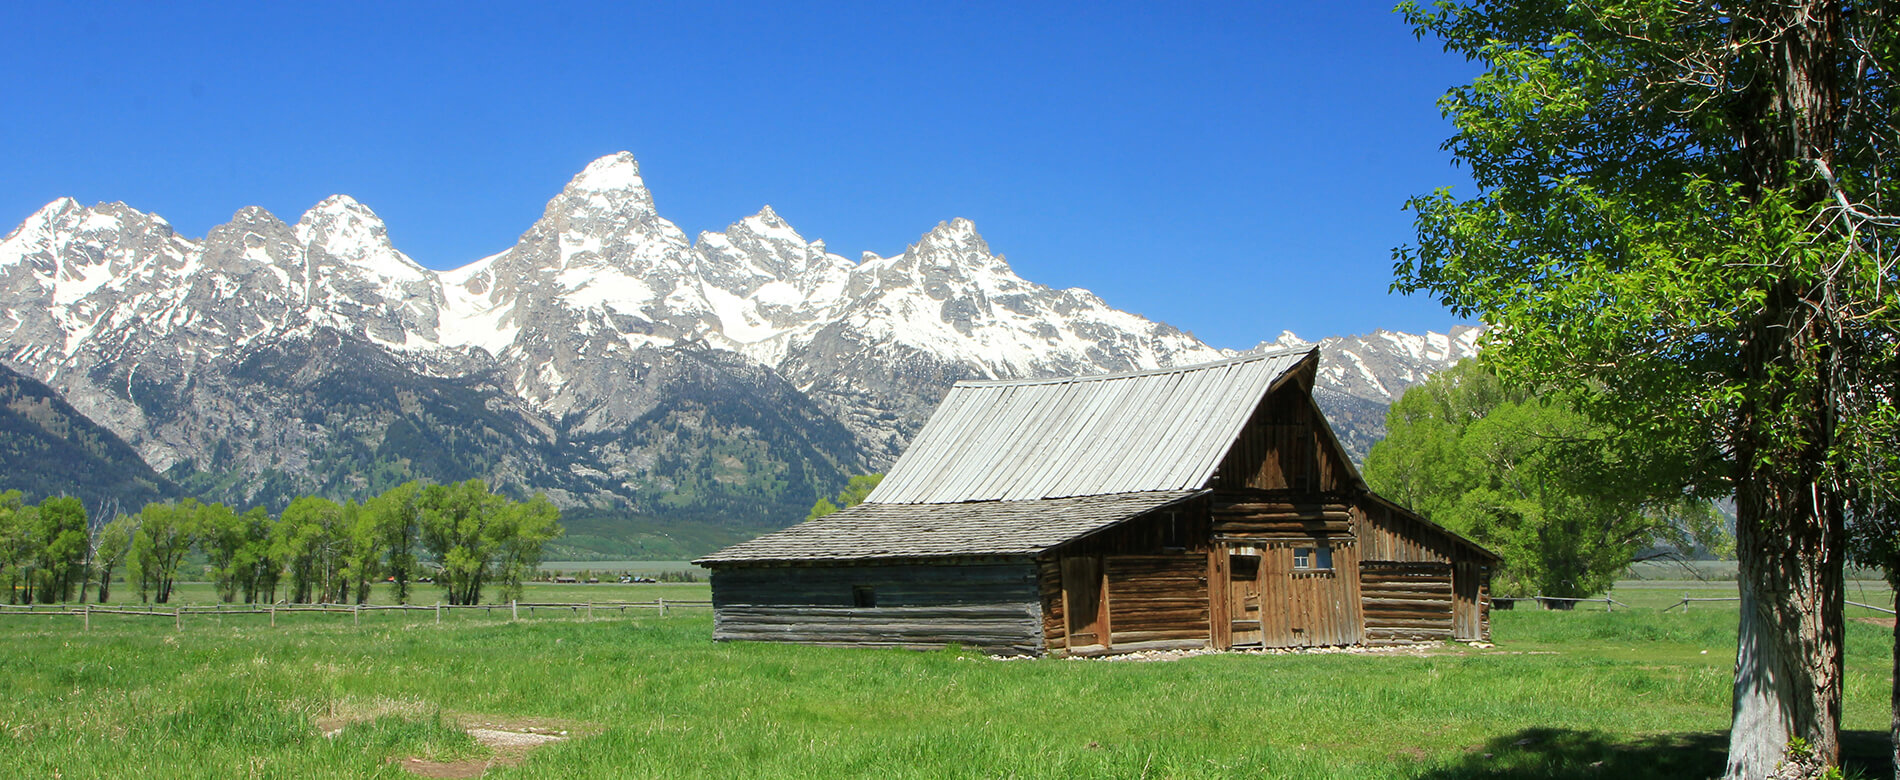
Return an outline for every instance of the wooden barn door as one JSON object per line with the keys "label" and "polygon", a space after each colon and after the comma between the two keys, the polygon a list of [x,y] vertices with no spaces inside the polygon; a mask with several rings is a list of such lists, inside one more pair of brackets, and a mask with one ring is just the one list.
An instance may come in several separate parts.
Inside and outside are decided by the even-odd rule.
{"label": "wooden barn door", "polygon": [[1231,646],[1260,645],[1262,641],[1261,556],[1254,550],[1232,552],[1229,557],[1228,613],[1230,620],[1230,642]]}
{"label": "wooden barn door", "polygon": [[1064,610],[1067,620],[1067,644],[1072,649],[1094,646],[1108,647],[1110,643],[1105,588],[1106,584],[1102,557],[1095,555],[1076,555],[1064,557],[1061,562],[1063,587]]}

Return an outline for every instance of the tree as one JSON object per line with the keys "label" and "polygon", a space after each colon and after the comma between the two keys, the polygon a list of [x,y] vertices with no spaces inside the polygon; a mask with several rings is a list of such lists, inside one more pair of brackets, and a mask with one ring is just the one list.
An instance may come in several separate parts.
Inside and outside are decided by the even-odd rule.
{"label": "tree", "polygon": [[130,555],[130,574],[138,583],[141,602],[150,599],[162,604],[168,602],[172,594],[177,569],[197,540],[201,505],[194,499],[187,498],[177,502],[149,503],[140,512],[137,531],[133,538]]}
{"label": "tree", "polygon": [[393,581],[394,596],[398,604],[406,603],[409,595],[409,583],[414,578],[416,563],[415,551],[419,543],[420,502],[423,491],[422,483],[411,481],[397,486],[366,502],[365,510],[371,517],[380,534],[386,570]]}
{"label": "tree", "polygon": [[277,544],[276,522],[263,507],[253,507],[239,517],[242,528],[242,540],[232,559],[235,577],[245,603],[272,602],[276,601],[276,590],[285,565]]}
{"label": "tree", "polygon": [[876,473],[867,475],[857,475],[850,478],[846,486],[833,498],[820,497],[808,515],[808,520],[819,518],[862,503],[881,481],[883,474]]}
{"label": "tree", "polygon": [[304,496],[293,500],[284,510],[275,528],[275,556],[284,562],[290,575],[291,601],[301,603],[340,601],[342,559],[344,550],[343,507],[328,499],[314,496]]}
{"label": "tree", "polygon": [[444,587],[450,604],[479,604],[483,587],[492,577],[500,580],[502,598],[518,598],[523,580],[539,565],[544,543],[560,535],[559,511],[540,494],[523,504],[491,492],[482,480],[474,479],[450,485],[432,485],[422,490],[418,500],[421,543],[439,567],[438,584]]}
{"label": "tree", "polygon": [[36,540],[35,568],[39,581],[36,590],[39,602],[46,603],[71,601],[74,591],[87,576],[85,564],[90,538],[86,511],[81,501],[74,497],[49,497],[41,502],[32,514],[30,535]]}
{"label": "tree", "polygon": [[1492,586],[1498,595],[1584,597],[1601,592],[1644,550],[1660,545],[1679,549],[1718,544],[1725,536],[1709,503],[1667,491],[1680,458],[1656,452],[1651,442],[1627,442],[1614,428],[1589,418],[1569,393],[1506,387],[1475,360],[1467,360],[1409,389],[1387,414],[1388,435],[1369,452],[1363,472],[1370,487],[1448,528],[1473,538],[1504,557]]}
{"label": "tree", "polygon": [[103,604],[109,601],[111,581],[115,570],[127,560],[137,526],[133,518],[123,515],[119,515],[99,528],[95,538],[93,556],[93,571],[98,585],[97,602]]}
{"label": "tree", "polygon": [[381,574],[386,536],[379,524],[379,516],[351,500],[344,507],[342,528],[344,535],[343,568],[341,574],[343,595],[348,595],[352,589],[356,604],[368,603],[373,579]]}
{"label": "tree", "polygon": [[32,553],[27,523],[29,518],[28,507],[22,502],[22,493],[17,490],[0,491],[0,584],[6,588],[8,603],[19,604],[26,588]]}
{"label": "tree", "polygon": [[231,603],[237,600],[242,574],[239,564],[239,553],[246,541],[246,523],[241,516],[221,504],[209,504],[200,508],[197,523],[198,546],[207,558],[214,587],[221,602]]}
{"label": "tree", "polygon": [[504,526],[508,523],[508,500],[490,492],[482,480],[472,479],[465,482],[448,485],[432,485],[424,490],[421,502],[421,536],[424,547],[434,558],[440,568],[437,582],[445,589],[449,604],[479,604],[482,590],[500,546]]}
{"label": "tree", "polygon": [[506,524],[502,527],[499,555],[501,590],[500,597],[504,599],[519,599],[523,592],[523,583],[541,563],[545,544],[563,533],[559,523],[560,511],[543,495],[537,494],[530,501],[511,505]]}
{"label": "tree", "polygon": [[1416,30],[1481,63],[1486,72],[1441,102],[1457,129],[1446,147],[1470,167],[1479,192],[1462,201],[1445,190],[1413,200],[1419,243],[1395,252],[1399,291],[1429,291],[1457,313],[1491,323],[1490,358],[1507,381],[1600,391],[1593,413],[1652,440],[1693,443],[1703,455],[1685,468],[1686,486],[1707,496],[1734,495],[1742,595],[1728,777],[1762,777],[1774,772],[1792,738],[1804,739],[1829,764],[1838,760],[1845,516],[1850,500],[1887,476],[1868,470],[1870,445],[1891,440],[1893,394],[1877,390],[1900,377],[1891,335],[1900,327],[1900,282],[1891,253],[1900,148],[1893,78],[1900,69],[1900,29],[1891,0],[1799,0],[1729,3],[1640,1],[1499,3],[1474,1],[1400,6]]}

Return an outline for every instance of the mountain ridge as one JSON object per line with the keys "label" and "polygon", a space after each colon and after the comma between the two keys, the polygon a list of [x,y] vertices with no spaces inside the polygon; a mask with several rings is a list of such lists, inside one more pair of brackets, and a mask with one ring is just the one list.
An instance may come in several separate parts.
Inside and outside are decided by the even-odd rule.
{"label": "mountain ridge", "polygon": [[[1231,356],[1170,325],[1115,309],[1084,288],[1054,289],[1021,278],[966,219],[944,220],[897,254],[848,260],[800,234],[768,205],[720,230],[689,236],[661,215],[631,153],[595,159],[570,181],[509,249],[446,271],[425,269],[395,247],[376,212],[345,194],[327,197],[291,223],[249,206],[199,240],[178,235],[164,219],[115,202],[86,207],[64,197],[37,211],[0,242],[0,361],[45,382],[137,449],[146,462],[193,484],[240,485],[246,473],[280,474],[281,487],[346,492],[324,451],[378,451],[383,440],[423,431],[493,444],[478,460],[496,480],[554,491],[565,505],[655,515],[718,506],[741,514],[750,495],[767,525],[796,519],[791,509],[833,492],[849,474],[880,469],[894,459],[949,385],[960,379],[1086,374],[1181,365]],[[1404,387],[1476,351],[1477,329],[1453,328],[1449,334],[1373,334],[1322,339],[1322,398],[1348,446],[1361,454],[1383,431],[1362,431]],[[413,402],[362,405],[308,388],[343,382],[338,367],[310,353],[318,342],[346,353],[399,397],[437,399],[442,406],[426,414]],[[246,373],[273,353],[294,370]],[[1309,344],[1288,333],[1257,348]],[[342,424],[347,408],[365,421]]]}

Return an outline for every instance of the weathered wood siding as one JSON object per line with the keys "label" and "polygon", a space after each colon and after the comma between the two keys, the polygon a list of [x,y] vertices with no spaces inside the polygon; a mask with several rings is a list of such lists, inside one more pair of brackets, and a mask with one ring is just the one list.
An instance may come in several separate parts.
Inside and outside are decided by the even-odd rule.
{"label": "weathered wood siding", "polygon": [[1263,400],[1226,455],[1210,487],[1220,492],[1251,490],[1288,491],[1307,494],[1337,492],[1349,487],[1349,468],[1326,426],[1306,387],[1290,382]]}
{"label": "weathered wood siding", "polygon": [[[1087,654],[1167,648],[1205,647],[1210,641],[1209,596],[1206,566],[1209,532],[1208,503],[1202,499],[1133,519],[1120,525],[1074,541],[1046,554],[1037,562],[1043,633],[1048,650],[1060,654]],[[1072,592],[1090,584],[1077,574],[1082,571],[1098,572],[1094,594]],[[1071,627],[1092,625],[1107,636],[1072,635]],[[1100,615],[1070,615],[1075,605],[1099,606]]]}
{"label": "weathered wood siding", "polygon": [[[1215,612],[1224,612],[1229,624],[1224,636],[1216,637],[1217,646],[1257,646],[1273,648],[1352,645],[1364,641],[1355,546],[1348,539],[1332,548],[1332,569],[1295,569],[1295,547],[1315,547],[1319,542],[1293,540],[1265,541],[1252,545],[1234,545],[1214,551],[1211,566],[1217,580],[1225,578],[1225,605],[1217,605]],[[1252,581],[1245,580],[1244,573],[1251,570],[1256,574]]]}
{"label": "weathered wood siding", "polygon": [[[1035,563],[1025,561],[941,561],[910,564],[719,567],[712,572],[716,640],[742,640],[928,648],[958,643],[994,652],[1037,654],[1044,649],[1042,614]],[[875,606],[856,606],[864,595],[875,601]]]}
{"label": "weathered wood siding", "polygon": [[1375,645],[1454,639],[1452,565],[1440,562],[1407,562],[1361,562],[1359,575],[1367,643]]}
{"label": "weathered wood siding", "polygon": [[1172,554],[1109,556],[1105,559],[1108,585],[1112,647],[1118,650],[1134,650],[1207,646],[1209,638],[1208,595],[1203,556],[1178,553]]}
{"label": "weathered wood siding", "polygon": [[1452,632],[1447,638],[1470,641],[1489,639],[1489,624],[1491,559],[1439,528],[1378,499],[1367,497],[1355,502],[1352,508],[1352,523],[1357,537],[1362,561],[1371,562],[1442,564],[1448,569],[1451,588],[1448,606]]}
{"label": "weathered wood siding", "polygon": [[1088,654],[1156,649],[1208,647],[1210,639],[1209,602],[1205,553],[1167,552],[1157,554],[1101,555],[1100,559],[1105,586],[1105,620],[1109,642],[1102,644],[1097,637],[1071,638],[1069,629],[1073,622],[1069,613],[1072,605],[1091,601],[1065,591],[1062,567],[1075,557],[1050,556],[1038,562],[1043,617],[1042,628],[1048,650],[1058,654]]}

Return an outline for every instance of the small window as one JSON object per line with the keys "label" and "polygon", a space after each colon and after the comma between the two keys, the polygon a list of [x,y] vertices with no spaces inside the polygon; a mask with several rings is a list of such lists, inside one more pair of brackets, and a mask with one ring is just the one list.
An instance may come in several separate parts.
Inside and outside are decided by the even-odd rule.
{"label": "small window", "polygon": [[1304,547],[1294,549],[1294,570],[1333,570],[1333,565],[1331,551],[1329,547]]}
{"label": "small window", "polygon": [[861,608],[870,608],[876,606],[876,596],[874,587],[861,585],[853,587],[853,598],[854,606]]}
{"label": "small window", "polygon": [[1179,512],[1168,512],[1165,516],[1163,527],[1163,540],[1162,545],[1163,549],[1176,550],[1186,549],[1187,543],[1183,521]]}

